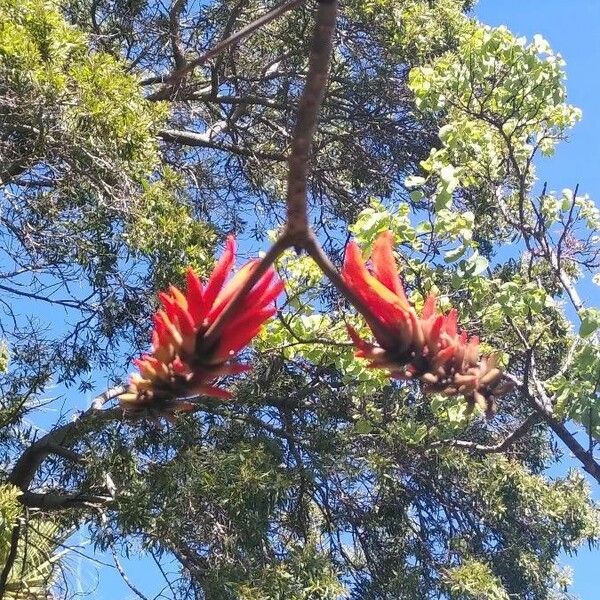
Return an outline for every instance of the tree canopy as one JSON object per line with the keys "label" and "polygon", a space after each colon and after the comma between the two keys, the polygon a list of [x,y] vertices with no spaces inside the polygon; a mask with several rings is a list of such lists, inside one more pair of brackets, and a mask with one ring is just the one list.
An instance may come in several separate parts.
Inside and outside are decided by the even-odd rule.
{"label": "tree canopy", "polygon": [[[152,558],[158,583],[152,598],[224,600],[426,599],[487,600],[572,598],[559,555],[600,540],[600,524],[588,481],[600,482],[596,448],[600,435],[600,307],[580,292],[585,276],[600,285],[600,211],[579,188],[556,192],[536,177],[536,160],[550,156],[582,114],[567,101],[563,60],[540,35],[528,41],[474,20],[470,0],[424,0],[272,1],[0,0],[0,452],[0,598],[53,598],[73,595],[66,550],[73,531],[88,531],[96,553],[108,553],[133,594],[146,598],[120,564],[120,556]],[[547,469],[560,462],[564,445],[581,465],[563,477],[551,477]]]}

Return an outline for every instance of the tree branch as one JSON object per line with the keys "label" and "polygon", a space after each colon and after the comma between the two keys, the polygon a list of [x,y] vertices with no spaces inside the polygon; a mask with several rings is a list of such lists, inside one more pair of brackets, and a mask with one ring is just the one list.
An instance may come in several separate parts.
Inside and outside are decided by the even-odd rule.
{"label": "tree branch", "polygon": [[205,133],[201,134],[196,132],[181,130],[166,129],[158,132],[158,136],[165,141],[174,142],[193,147],[203,147],[218,150],[245,157],[254,157],[267,160],[282,161],[286,158],[283,154],[259,152],[243,148],[229,144],[220,143],[213,141],[212,136]]}
{"label": "tree branch", "polygon": [[427,446],[427,448],[450,447],[456,447],[474,451],[482,454],[499,453],[503,452],[526,435],[534,425],[540,422],[542,418],[537,411],[532,413],[513,431],[497,444],[493,445],[483,445],[472,441],[451,439],[437,441]]}
{"label": "tree branch", "polygon": [[236,310],[242,300],[266,271],[286,249],[294,245],[302,247],[314,237],[309,228],[306,201],[306,182],[308,171],[308,160],[316,125],[320,105],[324,95],[337,13],[337,0],[324,0],[318,4],[315,27],[313,33],[308,71],[298,110],[296,126],[294,130],[289,166],[287,202],[288,217],[284,231],[272,246],[228,305],[206,332],[203,342],[208,349],[216,342],[224,323]]}
{"label": "tree branch", "polygon": [[111,496],[80,493],[70,493],[64,494],[51,492],[49,493],[42,492],[38,493],[26,491],[19,497],[20,502],[25,506],[29,508],[38,508],[45,512],[85,506],[102,506],[114,500]]}
{"label": "tree branch", "polygon": [[560,420],[556,418],[552,412],[552,403],[544,389],[542,384],[533,372],[531,377],[537,392],[540,396],[539,400],[533,395],[525,384],[517,378],[509,374],[505,374],[505,377],[513,382],[516,387],[520,388],[531,405],[543,420],[580,462],[584,470],[600,484],[600,464],[594,459],[593,455],[584,448]]}
{"label": "tree branch", "polygon": [[308,220],[306,199],[307,181],[309,166],[309,157],[317,122],[319,111],[325,92],[333,43],[338,6],[336,0],[321,0],[318,6],[315,26],[311,46],[307,78],[299,104],[297,120],[292,139],[287,186],[287,227],[291,234],[297,233],[304,240],[308,231]]}
{"label": "tree branch", "polygon": [[0,600],[3,600],[6,590],[6,585],[17,556],[18,546],[21,528],[21,520],[19,519],[12,528],[9,552],[4,566],[0,575]]}
{"label": "tree branch", "polygon": [[[57,453],[56,449],[60,447],[85,425],[92,421],[105,422],[122,417],[123,410],[118,406],[107,410],[101,410],[105,403],[121,394],[125,390],[121,385],[107,391],[94,399],[90,407],[73,420],[49,432],[26,449],[16,462],[9,477],[9,482],[26,492],[37,471],[43,462],[50,454]],[[73,455],[68,454],[71,460]]]}
{"label": "tree branch", "polygon": [[162,100],[168,98],[171,94],[174,88],[187,74],[191,72],[197,67],[205,63],[211,58],[219,54],[229,47],[239,42],[267,24],[304,2],[304,0],[288,0],[288,1],[270,11],[225,39],[219,42],[200,56],[167,76],[150,78],[142,81],[141,85],[149,85],[157,83],[169,84],[157,91],[147,97],[148,100]]}

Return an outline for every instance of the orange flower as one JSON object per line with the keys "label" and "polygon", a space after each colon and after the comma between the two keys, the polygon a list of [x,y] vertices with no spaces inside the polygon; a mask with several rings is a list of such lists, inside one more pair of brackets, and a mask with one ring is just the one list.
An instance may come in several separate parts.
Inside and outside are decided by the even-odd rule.
{"label": "orange flower", "polygon": [[223,326],[217,342],[206,348],[202,337],[223,312],[247,280],[259,261],[255,260],[248,262],[226,283],[235,261],[235,240],[231,235],[227,239],[225,249],[205,287],[190,268],[187,272],[187,288],[185,294],[174,286],[158,294],[163,308],[154,315],[151,352],[134,361],[140,372],[131,376],[128,392],[120,396],[120,403],[129,408],[153,408],[188,411],[194,410],[196,406],[188,401],[178,399],[199,395],[227,398],[231,396],[229,392],[214,385],[216,378],[248,371],[250,367],[238,363],[233,359],[260,331],[265,321],[275,314],[274,299],[283,291],[283,284],[271,266],[243,298],[235,313]]}
{"label": "orange flower", "polygon": [[479,340],[476,336],[470,338],[465,331],[459,332],[457,326],[457,312],[454,308],[446,315],[437,314],[435,295],[428,296],[419,317],[408,300],[400,279],[393,253],[394,236],[389,230],[379,235],[373,246],[370,272],[364,263],[360,249],[355,242],[350,242],[346,252],[342,273],[344,281],[370,309],[377,322],[372,328],[377,344],[371,344],[361,339],[355,330],[349,327],[349,333],[357,349],[356,356],[369,360],[369,367],[388,369],[393,378],[406,380],[415,378],[423,382],[425,392],[440,392],[449,396],[461,394],[465,396],[471,411],[476,403],[490,416],[495,408],[495,399],[509,390],[511,386],[501,382],[503,372],[497,367],[498,355],[480,357]]}

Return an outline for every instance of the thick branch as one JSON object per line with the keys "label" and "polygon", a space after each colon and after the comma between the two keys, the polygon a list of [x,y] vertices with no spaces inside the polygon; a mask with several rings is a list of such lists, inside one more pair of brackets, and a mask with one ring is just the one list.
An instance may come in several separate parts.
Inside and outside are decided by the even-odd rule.
{"label": "thick branch", "polygon": [[308,229],[308,221],[306,200],[307,180],[309,168],[309,157],[317,122],[319,111],[325,92],[333,43],[337,11],[337,0],[322,0],[318,6],[316,21],[311,47],[308,72],[305,86],[300,100],[297,121],[292,140],[287,187],[287,226],[290,231],[304,235]]}
{"label": "thick branch", "polygon": [[600,484],[600,466],[591,453],[586,450],[577,440],[574,435],[569,432],[565,425],[552,415],[545,413],[544,418],[554,433],[558,436],[580,462],[584,470],[588,473]]}
{"label": "thick branch", "polygon": [[595,459],[592,453],[587,451],[568,430],[564,424],[552,414],[552,403],[544,389],[542,384],[533,372],[532,379],[539,399],[534,396],[525,384],[515,377],[508,374],[504,375],[513,382],[516,386],[520,388],[531,405],[557,436],[569,449],[580,462],[584,470],[588,473],[600,484],[600,465]]}
{"label": "thick branch", "polygon": [[185,69],[186,65],[184,54],[181,47],[180,30],[180,26],[179,19],[185,7],[185,0],[173,0],[169,15],[169,32],[175,65],[177,71],[181,71]]}
{"label": "thick branch", "polygon": [[88,410],[82,413],[75,419],[49,432],[26,449],[17,461],[9,477],[9,482],[26,492],[37,471],[45,459],[51,454],[68,455],[68,459],[76,459],[76,455],[63,448],[63,444],[74,437],[78,430],[92,421],[104,422],[120,418],[122,414],[122,409],[117,407],[102,411],[102,406],[111,399],[115,398],[125,390],[120,386],[109,390],[95,399]]}
{"label": "thick branch", "polygon": [[293,136],[289,167],[287,202],[288,217],[284,231],[228,305],[206,332],[203,342],[208,349],[215,343],[226,320],[234,314],[245,295],[250,291],[260,278],[285,250],[293,245],[303,246],[314,237],[309,228],[306,201],[306,184],[309,154],[315,130],[320,105],[323,99],[327,78],[337,11],[337,0],[327,0],[319,3],[311,46],[308,74],[299,105],[296,125]]}

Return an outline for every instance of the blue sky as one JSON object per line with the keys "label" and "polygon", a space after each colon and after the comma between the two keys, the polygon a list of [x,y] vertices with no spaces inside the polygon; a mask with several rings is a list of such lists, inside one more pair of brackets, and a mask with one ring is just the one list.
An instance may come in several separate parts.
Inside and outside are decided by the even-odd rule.
{"label": "blue sky", "polygon": [[[589,193],[592,198],[600,198],[600,41],[600,0],[480,0],[475,13],[480,20],[491,25],[505,25],[516,34],[530,38],[536,33],[542,34],[567,61],[569,101],[583,109],[583,120],[573,131],[570,141],[559,147],[555,156],[538,162],[538,173],[541,181],[547,181],[550,189],[574,188],[579,183],[581,193]],[[94,589],[93,597],[97,600],[128,600],[136,597],[123,583],[115,570],[79,560],[73,555],[70,565],[79,576],[83,591]],[[573,592],[583,600],[598,600],[598,570],[600,552],[583,549],[574,557],[564,557],[563,562],[571,566],[574,574]],[[136,586],[153,596],[159,583],[154,565],[145,561],[132,561],[125,565]],[[561,469],[552,470],[554,475],[578,465],[566,453]],[[600,500],[600,486],[593,487],[595,497]],[[593,286],[585,286],[584,293],[592,294]],[[99,557],[111,563],[110,557]],[[88,547],[86,554],[92,554]]]}

